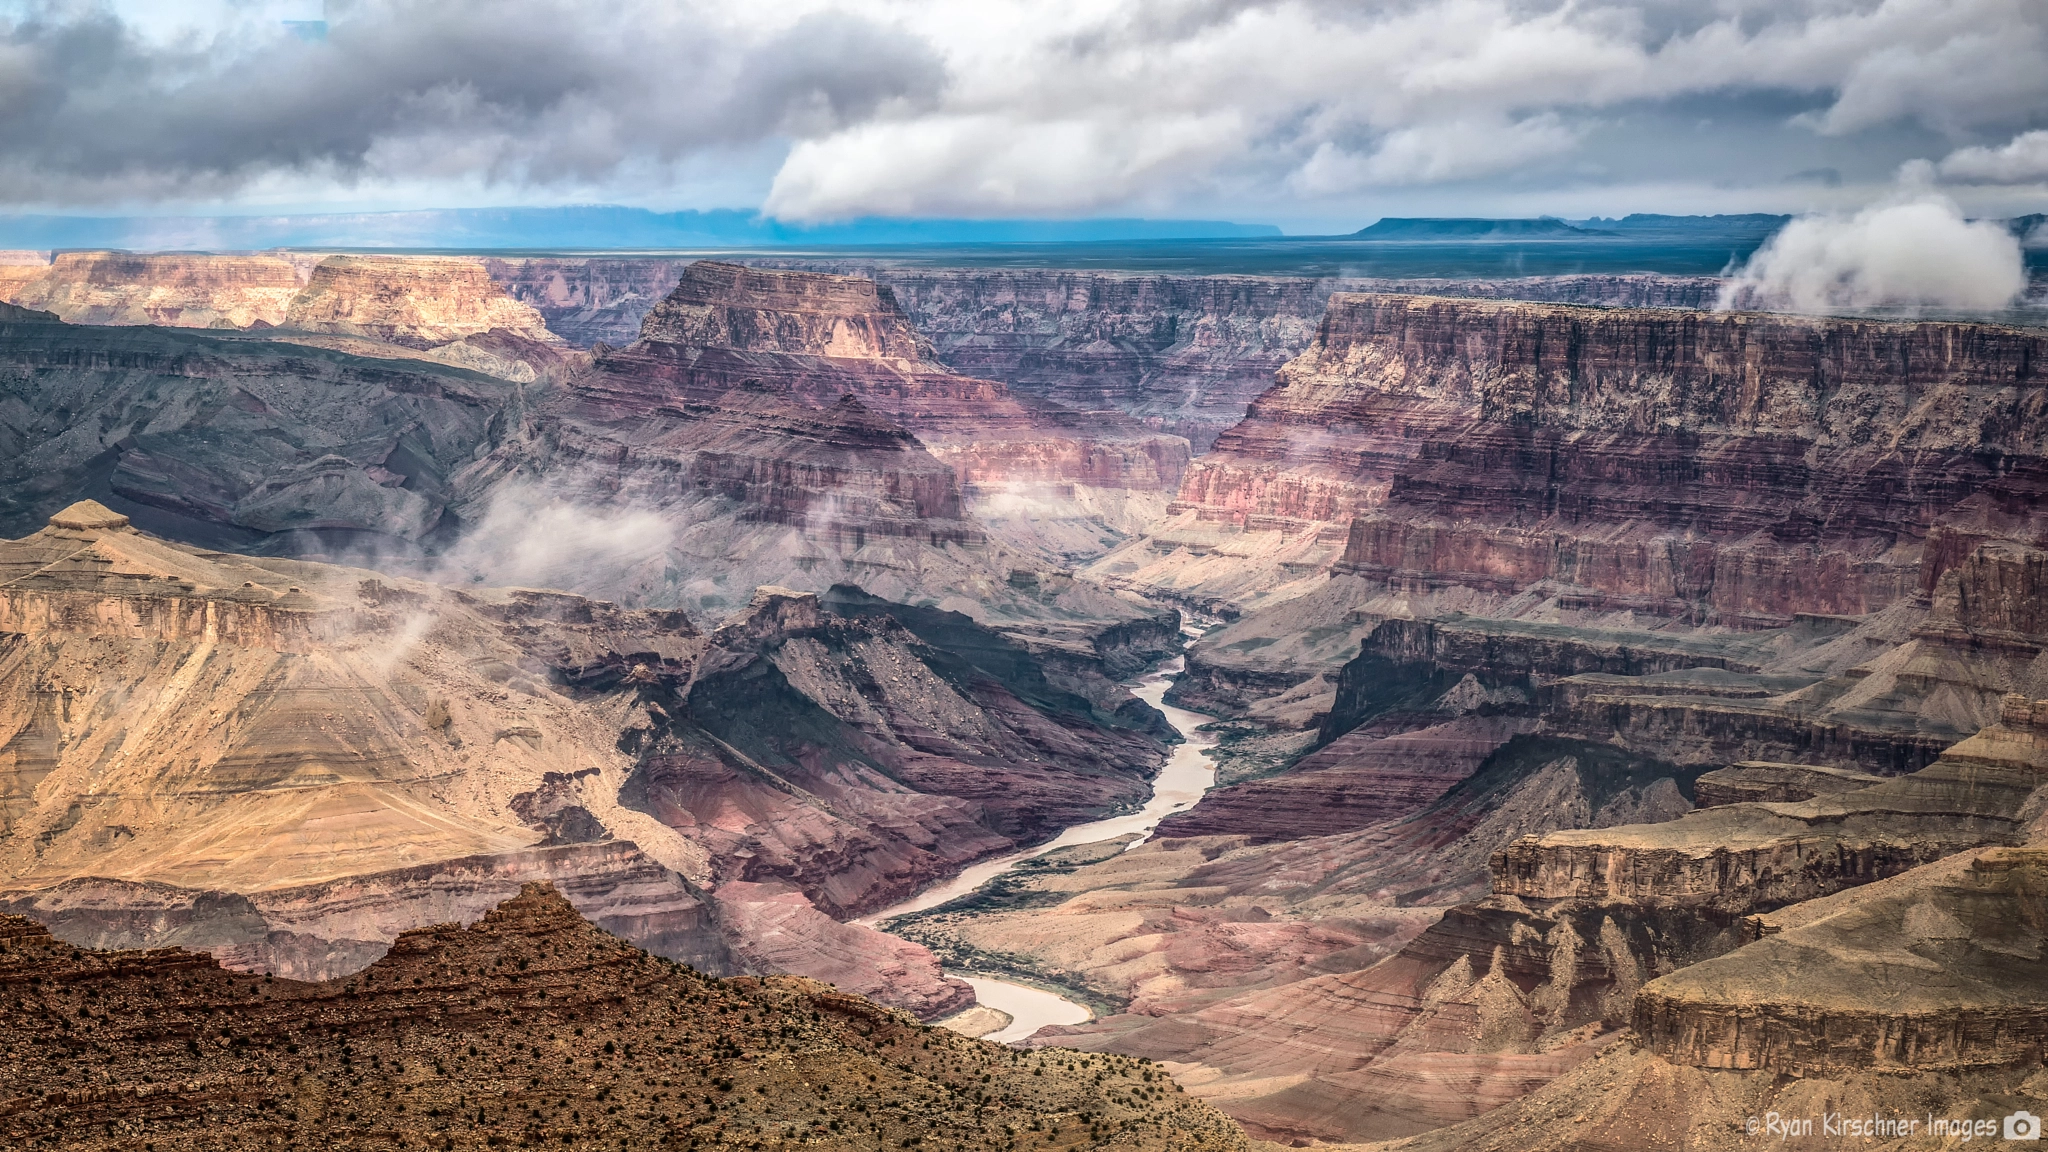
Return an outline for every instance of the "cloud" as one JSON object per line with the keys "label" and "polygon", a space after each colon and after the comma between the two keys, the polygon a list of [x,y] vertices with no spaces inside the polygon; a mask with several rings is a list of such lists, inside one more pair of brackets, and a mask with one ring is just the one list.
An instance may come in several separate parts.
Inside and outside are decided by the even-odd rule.
{"label": "cloud", "polygon": [[[263,190],[416,185],[651,197],[746,157],[766,167],[750,186],[768,212],[806,221],[874,214],[1063,214],[1356,197],[1372,190],[1495,181],[1513,186],[1773,184],[1788,172],[1847,165],[1850,185],[1935,150],[2028,132],[2048,96],[2048,4],[2024,0],[1410,0],[1366,5],[1329,0],[982,0],[789,0],[775,6],[629,0],[598,6],[556,0],[334,0],[328,38],[309,43],[253,16],[261,0],[218,0],[244,19],[172,30],[163,18],[124,20],[102,5],[54,0],[0,26],[0,202],[48,204],[236,197]],[[1660,146],[1674,122],[1707,122],[1750,147]],[[1768,172],[1781,154],[1814,152]]]}
{"label": "cloud", "polygon": [[659,512],[622,503],[595,507],[552,495],[532,485],[510,484],[493,493],[481,516],[448,551],[429,565],[426,575],[444,583],[537,588],[574,589],[586,586],[593,574],[600,574],[609,585],[629,585],[657,578],[677,530],[673,522]]}
{"label": "cloud", "polygon": [[1917,199],[1875,206],[1851,215],[1807,216],[1791,221],[1756,252],[1722,293],[1720,307],[1820,313],[1885,308],[1985,311],[2008,307],[2027,287],[2020,245],[2001,223],[1966,220],[1952,202],[1925,194]]}
{"label": "cloud", "polygon": [[52,7],[36,17],[0,23],[0,197],[17,202],[133,200],[225,194],[281,170],[339,183],[376,178],[471,178],[514,187],[589,183],[778,135],[828,132],[870,118],[887,105],[929,100],[944,80],[944,65],[918,37],[845,12],[813,11],[776,28],[728,25],[703,8],[630,0],[597,10],[565,0],[366,0],[346,7],[323,41],[309,42],[277,28],[227,28],[210,37],[148,38],[109,12]]}
{"label": "cloud", "polygon": [[1544,113],[1515,123],[1468,121],[1404,128],[1388,133],[1369,155],[1361,155],[1324,141],[1292,177],[1297,187],[1311,194],[1324,194],[1377,186],[1431,184],[1472,179],[1520,169],[1536,161],[1567,154],[1579,141],[1582,131],[1564,125],[1556,114]]}
{"label": "cloud", "polygon": [[1963,148],[1949,154],[1938,165],[1939,175],[1950,180],[1969,183],[2012,184],[2048,182],[2048,130],[2035,130],[2018,135],[2001,147],[1991,148],[1980,146]]}

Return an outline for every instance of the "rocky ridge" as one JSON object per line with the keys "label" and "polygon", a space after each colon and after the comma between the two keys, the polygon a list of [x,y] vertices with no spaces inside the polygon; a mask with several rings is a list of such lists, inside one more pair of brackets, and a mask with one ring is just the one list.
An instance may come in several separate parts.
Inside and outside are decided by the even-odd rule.
{"label": "rocky ridge", "polygon": [[0,917],[0,993],[9,1000],[0,1042],[7,1094],[0,1101],[0,1134],[22,1145],[62,1139],[75,1148],[248,1148],[366,1142],[460,1148],[637,1141],[719,1148],[757,1147],[765,1137],[833,1148],[868,1148],[941,1138],[963,1147],[1247,1147],[1242,1132],[1141,1061],[1057,1053],[1026,1054],[953,1035],[821,983],[788,978],[720,980],[645,954],[586,922],[548,885],[529,884],[466,929],[450,923],[405,932],[378,962],[346,979],[310,984],[234,973],[182,950],[80,951],[19,917]]}

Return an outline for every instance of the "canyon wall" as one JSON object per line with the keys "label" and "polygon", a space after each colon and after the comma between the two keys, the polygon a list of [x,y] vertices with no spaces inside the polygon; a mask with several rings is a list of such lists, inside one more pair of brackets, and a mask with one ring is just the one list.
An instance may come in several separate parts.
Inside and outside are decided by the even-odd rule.
{"label": "canyon wall", "polygon": [[1188,459],[1186,442],[1122,421],[1108,421],[1017,398],[1001,383],[956,375],[939,364],[887,292],[871,281],[698,262],[643,324],[643,338],[621,349],[604,349],[535,405],[535,435],[510,440],[473,473],[479,493],[514,484],[543,484],[548,499],[646,508],[679,528],[670,549],[692,560],[664,567],[681,582],[663,593],[696,607],[729,610],[757,583],[790,583],[817,591],[847,581],[900,601],[925,597],[968,612],[1071,621],[1094,613],[1106,624],[1144,614],[1064,576],[1040,582],[1037,572],[1059,573],[1071,554],[1090,555],[1123,537],[1164,501]]}
{"label": "canyon wall", "polygon": [[[1270,385],[1272,372],[1308,345],[1333,291],[1417,292],[1632,307],[1711,308],[1720,286],[1718,278],[1590,275],[1486,280],[1373,281],[1302,277],[1163,275],[1042,268],[930,268],[884,262],[790,257],[748,257],[745,264],[866,277],[887,288],[942,362],[959,373],[1005,382],[1021,395],[1043,398],[1073,409],[1129,414],[1154,429],[1185,437],[1199,454],[1242,417],[1246,404]],[[677,284],[690,260],[659,258],[542,258],[488,261],[491,273],[513,297],[541,311],[553,331],[578,344],[624,345],[639,335],[641,319]]]}
{"label": "canyon wall", "polygon": [[[1507,597],[1540,586],[1564,606],[1752,627],[1787,622],[1795,612],[1865,614],[1932,587],[1941,566],[1922,571],[1922,548],[1951,523],[1977,529],[2011,515],[2042,453],[2041,335],[1995,325],[1858,321],[1769,315],[1585,308],[1421,297],[1336,295],[1314,341],[1186,477],[1167,523],[1096,570],[1137,584],[1227,594],[1287,581],[1287,547],[1337,569],[1415,591],[1452,588]],[[1207,572],[1203,554],[1227,547],[1242,557],[1233,571]]]}
{"label": "canyon wall", "polygon": [[[105,252],[63,252],[32,276],[7,276],[5,300],[21,306],[48,311],[72,323],[240,329],[281,324],[306,280],[295,261],[275,256],[141,255]],[[33,266],[16,265],[9,272],[26,272]]]}
{"label": "canyon wall", "polygon": [[25,533],[77,498],[115,500],[155,530],[218,546],[318,552],[341,541],[359,541],[364,551],[414,552],[449,521],[457,470],[489,448],[494,424],[517,390],[509,381],[427,362],[371,360],[321,349],[230,336],[61,324],[50,315],[10,307],[0,311],[0,396],[0,532]]}
{"label": "canyon wall", "polygon": [[385,256],[329,256],[313,267],[305,287],[294,296],[278,326],[301,331],[360,336],[409,347],[427,348],[498,329],[529,340],[548,342],[556,340],[537,311],[509,297],[488,275],[480,261],[457,258],[412,258]]}

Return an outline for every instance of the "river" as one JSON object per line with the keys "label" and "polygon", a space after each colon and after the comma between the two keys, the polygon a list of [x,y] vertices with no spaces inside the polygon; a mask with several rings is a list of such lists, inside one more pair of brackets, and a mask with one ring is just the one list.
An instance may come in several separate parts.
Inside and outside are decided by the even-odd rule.
{"label": "river", "polygon": [[[858,921],[872,927],[892,917],[929,909],[972,892],[1021,862],[1060,848],[1099,842],[1137,833],[1131,847],[1143,843],[1166,815],[1192,807],[1215,782],[1214,762],[1203,753],[1215,742],[1195,730],[1213,718],[1165,704],[1162,698],[1184,668],[1184,657],[1175,657],[1133,686],[1132,693],[1160,710],[1183,738],[1154,780],[1152,796],[1139,811],[1071,827],[1049,842],[1015,854],[974,865],[952,879],[922,891],[917,896]],[[968,982],[975,990],[978,1002],[1011,1016],[1012,1024],[983,1038],[1007,1044],[1022,1039],[1049,1025],[1079,1024],[1092,1018],[1088,1008],[1049,991],[966,972],[948,972]]]}

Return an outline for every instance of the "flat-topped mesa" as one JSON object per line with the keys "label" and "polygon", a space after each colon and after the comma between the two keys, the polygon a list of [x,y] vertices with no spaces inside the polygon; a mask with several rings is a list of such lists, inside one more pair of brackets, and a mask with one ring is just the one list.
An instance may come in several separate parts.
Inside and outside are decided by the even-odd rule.
{"label": "flat-topped mesa", "polygon": [[90,499],[73,504],[50,518],[48,527],[21,540],[0,540],[0,633],[83,633],[118,638],[213,642],[302,653],[362,633],[384,632],[396,625],[382,613],[363,610],[350,588],[346,599],[312,583],[298,566],[269,567],[229,554],[203,551],[144,535],[131,527],[127,518]]}
{"label": "flat-topped mesa", "polygon": [[841,358],[898,360],[945,372],[932,358],[932,346],[913,327],[888,290],[868,279],[812,273],[763,270],[715,261],[698,261],[685,268],[674,290],[644,318],[641,339],[688,346]]}
{"label": "flat-topped mesa", "polygon": [[629,404],[651,374],[686,395],[703,399],[748,383],[821,407],[849,394],[911,430],[970,484],[980,480],[1076,481],[1114,487],[1170,491],[1187,461],[1186,445],[1121,417],[1083,418],[1078,413],[1022,403],[1001,383],[958,375],[938,362],[889,292],[870,280],[817,273],[757,269],[702,260],[685,268],[675,290],[644,320],[641,339],[627,349],[600,356],[600,375],[615,379],[583,384]]}
{"label": "flat-topped mesa", "polygon": [[1883,778],[1836,767],[1757,761],[1736,763],[1701,775],[1694,783],[1696,807],[1704,809],[1738,803],[1799,802],[1817,796],[1851,791],[1878,783]]}
{"label": "flat-topped mesa", "polygon": [[2048,334],[1994,325],[1584,307],[1415,296],[1334,295],[1315,340],[1184,479],[1176,506],[1190,532],[1199,524],[1346,534],[1337,569],[1418,592],[1451,587],[1510,594],[1547,582],[1562,605],[1747,626],[1788,623],[1795,612],[1865,614],[1932,588],[1938,570],[1922,571],[1923,544],[1948,519],[1967,522],[1981,539],[2002,536],[2000,516],[1967,503],[1975,493],[2019,492],[2039,473],[2048,423],[2039,399]]}
{"label": "flat-topped mesa", "polygon": [[481,262],[463,258],[330,256],[313,268],[309,282],[293,299],[279,326],[299,331],[361,337],[416,348],[429,348],[500,329],[524,340],[550,344],[560,343],[536,310],[510,297],[492,280]]}
{"label": "flat-topped mesa", "polygon": [[1760,917],[1762,938],[1739,949],[1661,977],[1645,985],[1634,999],[1633,1028],[1646,1049],[1675,1064],[1722,1069],[1763,1069],[1799,1076],[1823,1076],[1859,1070],[1909,1071],[2038,1066],[2048,1042],[2048,981],[2043,975],[2039,910],[2048,894],[2048,850],[2006,847],[1930,865],[1902,876]]}
{"label": "flat-topped mesa", "polygon": [[1494,893],[1533,900],[1625,901],[1698,905],[1736,914],[1776,907],[1871,882],[1971,848],[2018,842],[2024,833],[2023,805],[2048,778],[2048,744],[2032,729],[2012,729],[1999,724],[1961,741],[1926,769],[1852,790],[1821,793],[1799,802],[1734,803],[1697,811],[1669,823],[1554,832],[1522,838],[1491,857]]}
{"label": "flat-topped mesa", "polygon": [[10,303],[51,312],[70,323],[243,329],[261,325],[279,325],[304,283],[300,267],[291,260],[265,255],[136,254],[121,252],[70,252],[57,254],[47,266],[34,270],[34,275],[9,276],[0,288]]}

